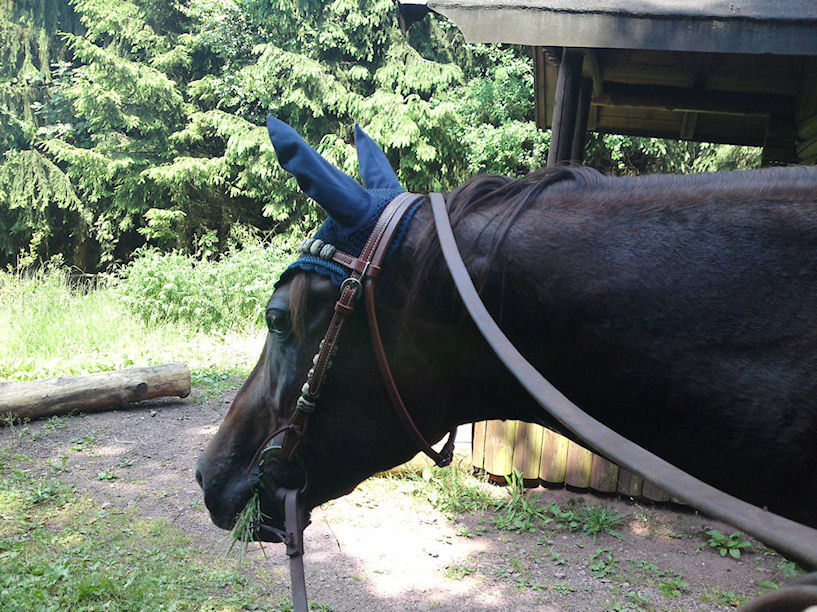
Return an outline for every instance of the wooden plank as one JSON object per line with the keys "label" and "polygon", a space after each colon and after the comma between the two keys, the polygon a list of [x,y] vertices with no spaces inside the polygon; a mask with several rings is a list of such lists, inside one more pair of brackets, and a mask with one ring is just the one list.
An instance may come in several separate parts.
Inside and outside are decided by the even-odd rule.
{"label": "wooden plank", "polygon": [[623,495],[633,497],[639,497],[642,495],[643,479],[628,470],[622,468],[619,473],[617,492]]}
{"label": "wooden plank", "polygon": [[589,485],[591,489],[606,493],[611,493],[616,492],[618,484],[619,466],[609,461],[598,455],[593,455]]}
{"label": "wooden plank", "polygon": [[571,441],[568,448],[565,477],[565,484],[577,488],[585,489],[589,488],[593,457],[592,452]]}
{"label": "wooden plank", "polygon": [[483,470],[485,466],[486,426],[486,421],[480,421],[473,424],[472,443],[472,463],[473,467]]}
{"label": "wooden plank", "polygon": [[569,159],[574,162],[579,163],[583,162],[589,120],[590,102],[592,96],[593,84],[592,80],[588,78],[582,78],[580,82],[577,98],[577,110],[572,139]]}
{"label": "wooden plank", "polygon": [[691,112],[762,116],[790,114],[793,110],[794,98],[789,96],[766,94],[750,94],[738,92],[712,91],[696,91],[679,87],[665,87],[612,83],[607,83],[600,95],[593,97],[593,103],[602,106],[619,106],[670,111]]}
{"label": "wooden plank", "polygon": [[695,135],[695,130],[698,118],[698,113],[686,112],[683,116],[680,132],[680,138],[687,140],[693,139]]}
{"label": "wooden plank", "polygon": [[600,95],[603,90],[604,74],[599,59],[599,55],[595,49],[587,49],[584,53],[584,58],[583,73],[592,78],[592,95]]}
{"label": "wooden plank", "polygon": [[725,54],[717,54],[717,60],[710,68],[707,83],[708,89],[725,91],[795,96],[800,92],[801,67],[803,58],[789,56]]}
{"label": "wooden plank", "polygon": [[604,80],[622,83],[690,87],[694,79],[694,53],[686,53],[639,50],[606,49],[596,51],[604,68]]}
{"label": "wooden plank", "polygon": [[564,483],[565,477],[567,457],[569,441],[559,434],[547,429],[543,429],[543,434],[540,466],[539,470],[540,474],[539,478],[543,481],[550,484],[560,484]]}
{"label": "wooden plank", "polygon": [[522,473],[524,479],[530,480],[539,478],[544,428],[540,425],[520,421],[517,426],[513,457],[513,464],[515,469]]}
{"label": "wooden plank", "polygon": [[644,481],[642,488],[642,496],[647,499],[657,502],[666,502],[670,500],[669,494],[649,481]]}
{"label": "wooden plank", "polygon": [[490,474],[503,477],[511,474],[513,470],[513,452],[516,435],[517,421],[511,421],[492,420],[487,422],[486,429],[485,458],[485,471]]}

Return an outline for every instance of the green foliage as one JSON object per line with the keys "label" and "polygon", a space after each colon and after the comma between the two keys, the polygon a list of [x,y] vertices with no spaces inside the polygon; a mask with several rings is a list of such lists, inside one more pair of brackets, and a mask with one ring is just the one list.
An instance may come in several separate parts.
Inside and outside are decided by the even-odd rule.
{"label": "green foliage", "polygon": [[605,505],[597,504],[599,505],[587,505],[580,509],[576,514],[579,523],[584,534],[592,537],[594,544],[600,533],[606,533],[620,539],[624,537],[613,528],[619,528],[622,524],[623,515],[617,513]]}
{"label": "green foliage", "polygon": [[[0,265],[39,264],[55,254],[83,270],[110,269],[130,261],[138,248],[147,245],[166,251],[197,253],[206,242],[211,256],[229,251],[231,227],[243,224],[277,234],[309,232],[323,219],[323,214],[278,165],[263,124],[268,112],[291,124],[330,161],[353,176],[358,172],[352,134],[357,121],[381,144],[405,188],[412,190],[449,190],[480,171],[518,176],[544,165],[550,133],[537,130],[533,121],[533,66],[528,50],[516,47],[466,44],[452,23],[432,15],[404,34],[398,30],[397,8],[393,0],[180,0],[168,3],[151,0],[30,0],[4,3],[0,15]],[[590,165],[614,173],[683,172],[749,167],[758,164],[758,150],[607,135],[592,137],[588,148]]]}
{"label": "green foliage", "polygon": [[600,578],[605,578],[617,572],[618,560],[613,553],[606,549],[598,549],[589,558],[588,568],[593,576]]}
{"label": "green foliage", "polygon": [[790,579],[793,579],[802,574],[806,572],[795,563],[791,561],[786,560],[782,560],[778,563],[778,567],[785,576]]}
{"label": "green foliage", "polygon": [[571,531],[581,531],[586,535],[592,537],[595,544],[599,533],[606,533],[620,539],[624,539],[622,535],[615,530],[622,525],[623,515],[617,513],[605,505],[585,505],[578,510],[562,510],[556,503],[552,503],[547,508],[557,522]]}
{"label": "green foliage", "polygon": [[750,169],[760,166],[761,148],[676,141],[653,138],[644,138],[607,134],[592,134],[588,136],[585,163],[605,173],[614,174],[683,173]]}
{"label": "green foliage", "polygon": [[736,559],[740,558],[742,549],[746,549],[751,546],[750,542],[744,539],[742,533],[738,532],[734,532],[727,536],[718,530],[713,529],[705,531],[709,538],[706,542],[709,546],[718,550],[721,556],[726,556],[727,554]]}
{"label": "green foliage", "polygon": [[418,474],[414,472],[407,472],[407,477],[420,480],[428,485],[424,492],[429,501],[438,509],[446,513],[469,513],[485,510],[491,506],[495,500],[484,489],[479,481],[474,478],[461,466],[452,466],[448,468],[436,468],[426,467]]}
{"label": "green foliage", "polygon": [[191,547],[183,534],[164,521],[142,519],[130,512],[100,510],[98,504],[57,479],[42,479],[19,467],[19,461],[0,450],[0,558],[4,567],[0,577],[0,592],[4,610],[153,610],[169,608],[186,610],[213,609],[255,609],[260,605],[268,605],[269,590],[238,572],[233,563],[203,554]]}
{"label": "green foliage", "polygon": [[246,551],[249,544],[254,541],[257,530],[262,521],[264,516],[261,510],[260,494],[256,489],[250,498],[236,517],[235,522],[229,534],[230,540],[230,545],[227,553],[232,552],[237,544],[239,560],[243,560]]}
{"label": "green foliage", "polygon": [[147,325],[175,322],[184,322],[204,331],[260,327],[263,321],[264,307],[272,292],[274,283],[290,259],[291,245],[279,242],[271,248],[260,242],[249,242],[240,249],[234,248],[215,260],[200,259],[175,252],[163,254],[156,249],[146,248],[139,251],[133,261],[120,270],[116,291],[123,304]]}
{"label": "green foliage", "polygon": [[534,532],[537,524],[548,524],[551,520],[546,514],[546,509],[536,504],[537,500],[533,499],[526,493],[522,474],[516,470],[509,477],[508,498],[496,505],[497,514],[490,520],[498,529],[522,532]]}
{"label": "green foliage", "polygon": [[[148,365],[182,360],[188,363],[195,381],[213,388],[222,388],[231,375],[246,375],[258,357],[263,321],[261,314],[271,291],[272,283],[291,256],[284,243],[269,249],[244,237],[247,247],[243,252],[237,247],[218,260],[211,261],[171,254],[163,259],[153,250],[133,262],[134,276],[124,280],[112,275],[90,279],[72,276],[69,270],[59,266],[47,266],[37,271],[0,272],[0,336],[3,340],[0,356],[0,379],[16,381],[117,369],[132,365]],[[162,313],[149,313],[139,298],[144,288],[137,284],[136,274],[149,278],[161,277],[176,284],[172,298],[163,303],[153,293],[145,296],[149,304],[161,309]],[[197,315],[192,304],[202,304],[202,317]],[[158,293],[164,289],[157,283],[150,288]]]}
{"label": "green foliage", "polygon": [[646,561],[640,561],[630,560],[633,566],[642,573],[644,581],[648,584],[657,586],[661,595],[665,597],[680,597],[689,586],[689,582],[684,577],[681,573],[673,570],[663,570],[653,563]]}

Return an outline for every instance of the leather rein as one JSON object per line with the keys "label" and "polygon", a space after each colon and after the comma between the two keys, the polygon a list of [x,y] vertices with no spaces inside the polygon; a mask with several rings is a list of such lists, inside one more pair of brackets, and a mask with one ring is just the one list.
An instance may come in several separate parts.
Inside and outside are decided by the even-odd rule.
{"label": "leather rein", "polygon": [[[431,192],[430,199],[437,233],[445,260],[463,302],[478,329],[496,354],[518,381],[547,412],[586,444],[611,461],[652,482],[696,509],[742,529],[774,548],[810,567],[817,567],[817,530],[768,512],[729,495],[693,477],[625,438],[585,413],[548,382],[518,351],[500,329],[485,307],[462,260],[452,230],[443,194]],[[375,308],[375,284],[393,236],[407,211],[425,195],[402,193],[389,203],[379,218],[360,255],[355,257],[319,240],[307,239],[299,249],[350,269],[350,275],[342,284],[332,317],[288,425],[273,434],[259,450],[261,464],[272,451],[288,462],[297,459],[296,451],[308,428],[309,417],[314,411],[343,328],[361,294],[365,295],[366,309],[374,351],[383,381],[399,419],[417,447],[441,467],[452,463],[455,427],[440,452],[435,451],[416,426],[397,388],[381,339]],[[280,489],[274,494],[285,506],[285,531],[274,530],[287,545],[287,553],[290,557],[293,598],[296,611],[307,610],[302,558],[303,546],[304,511],[298,495],[307,487],[306,481],[302,490]],[[283,443],[275,443],[282,433]]]}

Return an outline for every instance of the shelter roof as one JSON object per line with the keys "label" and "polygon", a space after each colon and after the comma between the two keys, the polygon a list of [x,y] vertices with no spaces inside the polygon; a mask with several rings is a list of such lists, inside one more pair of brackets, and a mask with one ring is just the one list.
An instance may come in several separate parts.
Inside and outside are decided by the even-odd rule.
{"label": "shelter roof", "polygon": [[445,16],[459,27],[469,42],[500,42],[539,46],[643,49],[647,50],[792,55],[817,55],[817,4],[812,0],[644,0],[638,2],[627,0],[399,0],[404,17],[410,20],[430,10]]}

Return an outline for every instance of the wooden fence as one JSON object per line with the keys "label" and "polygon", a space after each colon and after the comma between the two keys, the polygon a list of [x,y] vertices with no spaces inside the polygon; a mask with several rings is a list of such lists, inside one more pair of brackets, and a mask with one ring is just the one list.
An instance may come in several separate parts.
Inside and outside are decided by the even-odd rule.
{"label": "wooden fence", "polygon": [[502,478],[518,470],[526,481],[539,481],[548,485],[566,485],[576,488],[643,498],[660,502],[671,501],[670,496],[665,491],[558,434],[539,425],[518,421],[505,421],[494,420],[475,423],[472,444],[472,463],[492,476]]}

